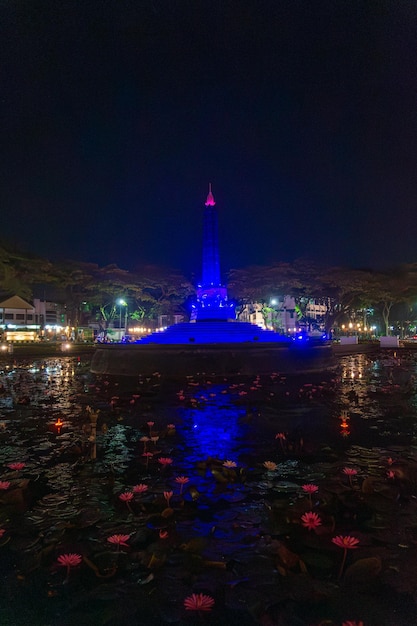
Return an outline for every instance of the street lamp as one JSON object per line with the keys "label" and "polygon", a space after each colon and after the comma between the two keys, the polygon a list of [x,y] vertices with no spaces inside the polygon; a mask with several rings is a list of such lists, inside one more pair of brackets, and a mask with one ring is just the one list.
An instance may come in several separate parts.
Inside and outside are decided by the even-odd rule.
{"label": "street lamp", "polygon": [[126,327],[127,317],[127,302],[123,299],[118,299],[117,302],[118,305],[119,303],[119,329],[123,328],[122,327],[122,306],[126,307],[125,312],[125,325]]}

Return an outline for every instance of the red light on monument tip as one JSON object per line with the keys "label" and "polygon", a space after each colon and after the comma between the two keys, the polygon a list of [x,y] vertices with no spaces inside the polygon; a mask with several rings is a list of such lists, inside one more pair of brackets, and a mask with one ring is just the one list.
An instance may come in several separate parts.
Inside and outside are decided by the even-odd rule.
{"label": "red light on monument tip", "polygon": [[205,206],[215,206],[214,196],[213,196],[211,188],[211,183],[209,183],[209,192],[207,196],[207,200],[206,201]]}

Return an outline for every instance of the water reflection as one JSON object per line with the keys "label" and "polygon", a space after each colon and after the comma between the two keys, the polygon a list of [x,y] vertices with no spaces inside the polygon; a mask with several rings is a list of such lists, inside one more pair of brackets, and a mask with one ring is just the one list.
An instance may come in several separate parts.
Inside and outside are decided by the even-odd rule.
{"label": "water reflection", "polygon": [[[407,608],[405,619],[397,619],[405,594],[391,607],[382,607],[373,622],[371,617],[387,596],[392,603],[398,579],[404,587],[413,562],[416,485],[414,455],[416,408],[414,404],[416,364],[414,358],[376,360],[360,355],[341,359],[339,372],[330,381],[310,380],[300,387],[298,380],[262,380],[255,383],[223,384],[183,381],[184,394],[172,385],[167,392],[154,390],[154,380],[145,381],[140,392],[123,393],[117,381],[92,380],[87,369],[69,356],[13,366],[0,372],[6,403],[0,406],[0,462],[3,467],[1,481],[13,481],[13,492],[22,496],[17,505],[8,500],[9,490],[4,488],[0,527],[4,526],[6,544],[0,546],[0,565],[8,600],[1,598],[3,623],[59,624],[68,623],[136,623],[147,626],[182,622],[172,607],[191,591],[197,577],[215,591],[218,610],[213,623],[242,624],[243,600],[247,596],[260,606],[271,607],[271,589],[281,589],[286,608],[300,612],[289,620],[266,616],[269,623],[341,623],[342,619],[360,619],[366,624],[416,623],[414,610]],[[332,558],[331,531],[318,537],[300,527],[299,520],[307,505],[299,487],[309,481],[320,484],[316,509],[335,524],[335,533],[362,533],[361,558],[374,557],[383,560],[382,587],[377,579],[369,594],[362,578],[345,593],[333,584],[340,558]],[[129,547],[120,559],[119,570],[103,581],[85,561],[67,586],[55,568],[59,552],[82,552],[92,565],[97,565],[109,534],[130,534]],[[277,573],[277,551],[281,543],[298,552],[304,541],[309,576],[286,576],[285,587]],[[158,442],[148,444],[158,458],[173,456],[173,468],[163,471],[155,458],[147,468],[141,456],[150,420],[161,436]],[[87,404],[100,411],[97,461],[91,462],[88,453]],[[133,519],[117,495],[139,482],[148,484],[148,495],[135,503]],[[242,475],[229,474],[225,483],[222,463],[206,463],[207,457],[246,463]],[[306,581],[325,586],[328,599],[311,609],[311,588],[303,587]],[[340,469],[347,466],[358,470],[352,489]],[[175,478],[181,474],[189,478],[182,503]],[[18,476],[7,469],[11,462],[25,462],[25,469]],[[281,471],[266,476],[264,461],[277,462]],[[165,509],[164,492],[174,490],[173,511]],[[156,531],[162,523],[171,536],[165,544]],[[124,607],[140,606],[140,612],[125,620]],[[107,618],[109,604],[102,601],[110,596],[115,619]],[[175,422],[177,434],[167,434],[167,423]],[[286,440],[274,439],[278,432],[286,432]],[[155,573],[149,574],[149,563],[156,561]],[[17,589],[16,572],[25,583]],[[148,617],[143,618],[143,606],[149,606]],[[267,545],[271,535],[280,540]],[[224,567],[229,561],[237,571]],[[352,615],[351,606],[361,607]],[[28,395],[28,405],[20,403]]]}
{"label": "water reflection", "polygon": [[193,452],[202,458],[215,457],[222,459],[234,460],[245,439],[249,427],[243,423],[243,419],[246,415],[246,408],[236,403],[236,397],[232,398],[232,394],[227,385],[212,385],[209,394],[203,386],[195,387],[191,397],[191,406],[180,408],[179,413],[183,426],[179,428],[187,439],[187,444],[192,448]]}

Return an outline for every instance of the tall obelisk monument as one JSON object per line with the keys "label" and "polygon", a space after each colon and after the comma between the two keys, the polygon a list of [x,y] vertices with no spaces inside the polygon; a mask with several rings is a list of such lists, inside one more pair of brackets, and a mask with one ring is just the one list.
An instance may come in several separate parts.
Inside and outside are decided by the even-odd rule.
{"label": "tall obelisk monument", "polygon": [[204,213],[203,222],[203,248],[202,279],[197,290],[197,321],[205,321],[210,320],[225,321],[235,318],[235,311],[232,303],[228,302],[227,291],[227,287],[221,284],[220,271],[218,227],[218,212],[212,191],[210,182]]}

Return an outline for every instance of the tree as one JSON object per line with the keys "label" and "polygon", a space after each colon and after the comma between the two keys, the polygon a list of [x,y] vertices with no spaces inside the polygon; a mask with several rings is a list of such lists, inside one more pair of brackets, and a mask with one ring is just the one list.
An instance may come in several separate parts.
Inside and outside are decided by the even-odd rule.
{"label": "tree", "polygon": [[415,270],[415,266],[409,266],[405,265],[385,272],[379,272],[374,274],[374,283],[368,292],[370,298],[381,311],[386,336],[390,335],[390,315],[393,305],[401,303],[408,303],[416,299],[417,293],[417,274]]}

